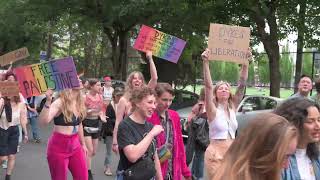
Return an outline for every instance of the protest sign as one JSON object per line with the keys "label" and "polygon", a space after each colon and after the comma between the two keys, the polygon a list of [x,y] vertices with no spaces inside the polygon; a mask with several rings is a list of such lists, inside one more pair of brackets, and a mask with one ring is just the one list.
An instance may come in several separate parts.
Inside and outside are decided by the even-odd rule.
{"label": "protest sign", "polygon": [[52,89],[55,91],[74,88],[80,86],[75,66],[72,57],[66,57],[68,58],[59,59],[50,61],[17,68],[13,70],[17,76],[19,84],[20,91],[25,98],[39,95],[47,91],[48,88]]}
{"label": "protest sign", "polygon": [[152,52],[154,56],[167,60],[174,63],[177,63],[186,43],[185,41],[176,37],[162,32],[147,26],[143,25],[141,26],[140,32],[137,38],[133,47],[138,50],[141,51],[145,52],[150,51]]}
{"label": "protest sign", "polygon": [[210,50],[209,59],[211,60],[226,61],[233,62],[241,64],[245,64],[248,63],[248,52],[250,37],[250,28],[246,27],[235,26],[231,26],[222,24],[210,24],[210,29],[208,43],[208,47]]}
{"label": "protest sign", "polygon": [[12,97],[13,96],[19,96],[19,89],[18,82],[6,81],[0,81],[0,92],[2,96]]}
{"label": "protest sign", "polygon": [[24,47],[24,48],[19,49],[6,54],[2,56],[0,56],[0,65],[2,66],[12,63],[10,62],[15,62],[19,60],[23,59],[29,56],[29,54],[28,49]]}

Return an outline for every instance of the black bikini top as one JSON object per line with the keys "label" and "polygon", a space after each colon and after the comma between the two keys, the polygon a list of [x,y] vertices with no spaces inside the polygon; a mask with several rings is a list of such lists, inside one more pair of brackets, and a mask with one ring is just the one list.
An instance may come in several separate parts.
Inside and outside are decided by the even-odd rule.
{"label": "black bikini top", "polygon": [[60,115],[54,118],[54,123],[55,125],[64,126],[76,126],[80,124],[80,122],[79,118],[76,118],[75,115],[73,115],[72,120],[72,122],[68,122],[68,123],[65,122],[63,113],[60,114]]}

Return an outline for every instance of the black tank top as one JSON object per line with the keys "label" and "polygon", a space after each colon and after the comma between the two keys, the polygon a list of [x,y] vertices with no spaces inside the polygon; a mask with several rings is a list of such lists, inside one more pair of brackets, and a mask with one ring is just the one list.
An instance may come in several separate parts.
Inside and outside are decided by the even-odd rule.
{"label": "black tank top", "polygon": [[64,116],[62,112],[60,115],[54,118],[54,123],[55,125],[66,126],[76,126],[80,124],[80,122],[79,118],[76,118],[73,114],[72,121],[72,122],[65,123]]}

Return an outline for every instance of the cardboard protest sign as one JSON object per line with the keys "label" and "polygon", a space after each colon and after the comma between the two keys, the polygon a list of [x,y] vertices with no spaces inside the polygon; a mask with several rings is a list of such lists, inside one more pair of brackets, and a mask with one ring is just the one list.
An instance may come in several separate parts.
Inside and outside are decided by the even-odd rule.
{"label": "cardboard protest sign", "polygon": [[80,86],[75,66],[72,57],[66,57],[68,58],[59,59],[50,61],[17,68],[13,70],[17,76],[19,84],[20,91],[25,98],[39,95],[47,91],[48,87],[56,91],[78,87]]}
{"label": "cardboard protest sign", "polygon": [[24,48],[19,49],[6,54],[2,56],[0,56],[0,65],[2,66],[12,63],[10,62],[15,62],[19,60],[23,59],[29,56],[29,54],[28,49],[24,47]]}
{"label": "cardboard protest sign", "polygon": [[140,32],[137,38],[133,47],[138,50],[141,51],[145,52],[150,51],[152,52],[154,56],[167,60],[174,63],[177,63],[186,43],[185,41],[176,37],[162,32],[147,26],[143,25],[141,26]]}
{"label": "cardboard protest sign", "polygon": [[4,81],[0,81],[0,92],[2,96],[6,96],[10,97],[15,96],[19,96],[19,89],[18,82]]}
{"label": "cardboard protest sign", "polygon": [[210,50],[209,59],[211,60],[226,61],[233,62],[241,64],[245,64],[248,63],[248,54],[247,54],[249,46],[250,36],[250,28],[246,27],[235,26],[231,26],[222,24],[210,24],[210,29],[208,43],[208,47]]}

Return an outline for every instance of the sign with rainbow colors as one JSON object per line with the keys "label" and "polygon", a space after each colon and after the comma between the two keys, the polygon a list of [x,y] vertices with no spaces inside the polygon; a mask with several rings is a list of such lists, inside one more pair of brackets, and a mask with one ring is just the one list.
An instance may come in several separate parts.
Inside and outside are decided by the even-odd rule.
{"label": "sign with rainbow colors", "polygon": [[162,32],[147,26],[143,25],[141,26],[140,32],[137,38],[133,47],[138,50],[141,51],[145,52],[150,51],[152,52],[154,56],[167,60],[174,63],[177,63],[186,43],[185,41],[176,37]]}
{"label": "sign with rainbow colors", "polygon": [[33,96],[37,96],[41,94],[46,92],[48,88],[52,89],[55,91],[59,91],[61,90],[75,88],[80,86],[74,62],[72,57],[68,57],[60,59],[54,60],[42,63],[39,63],[22,67],[16,68],[13,70],[16,75],[18,80],[19,86],[20,91],[25,98]]}

